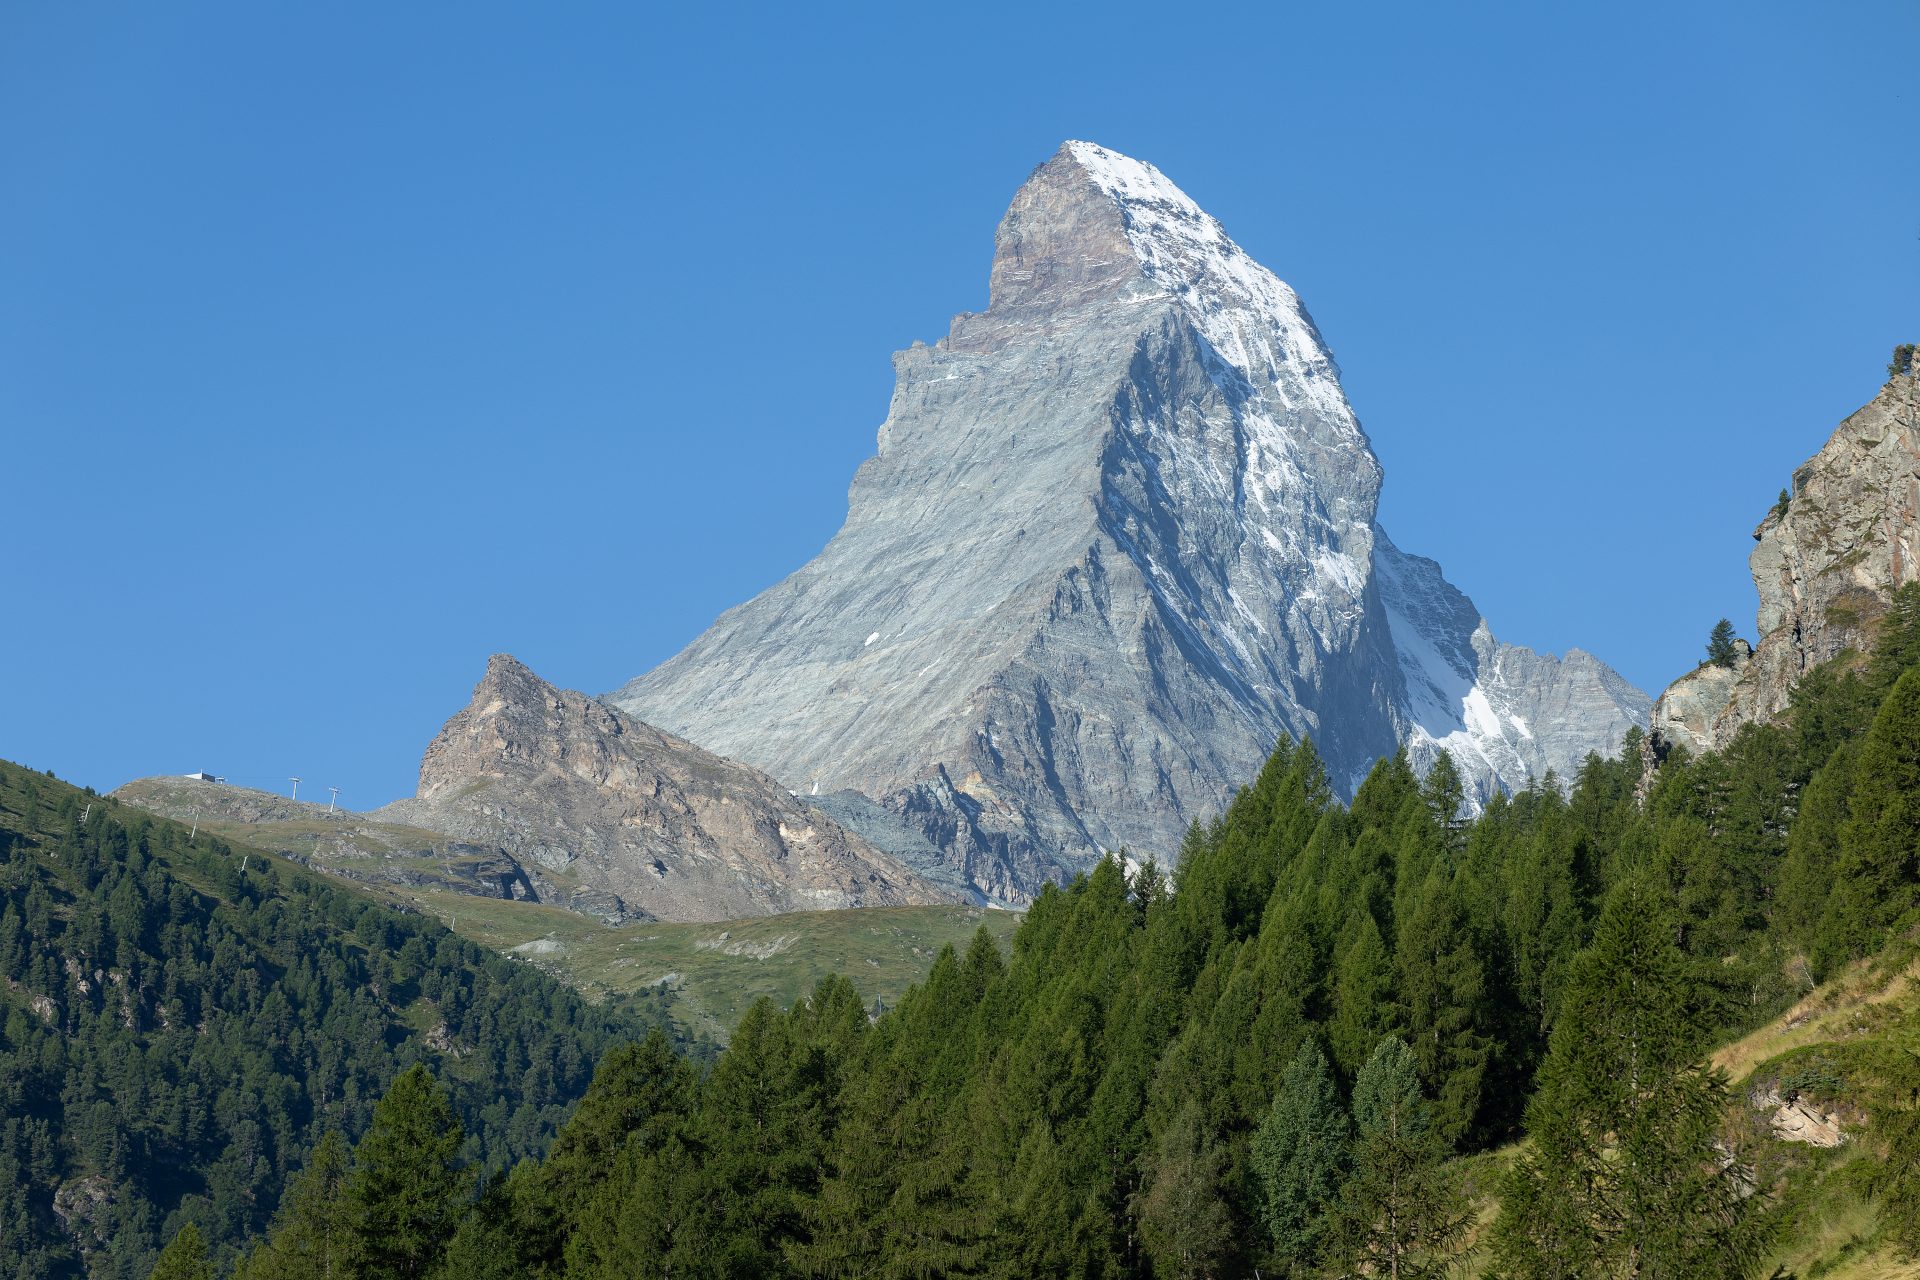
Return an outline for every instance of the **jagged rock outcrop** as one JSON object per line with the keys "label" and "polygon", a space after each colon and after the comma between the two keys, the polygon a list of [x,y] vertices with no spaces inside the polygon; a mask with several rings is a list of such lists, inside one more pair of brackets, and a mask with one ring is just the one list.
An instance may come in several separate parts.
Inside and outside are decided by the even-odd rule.
{"label": "jagged rock outcrop", "polygon": [[579,693],[555,689],[508,655],[494,656],[468,707],[451,718],[424,754],[416,798],[392,803],[374,815],[499,848],[572,892],[615,899],[627,913],[640,912],[665,920],[718,920],[788,911],[943,901],[951,898],[754,769],[726,760]]}
{"label": "jagged rock outcrop", "polygon": [[1444,749],[1474,789],[1471,799],[1485,801],[1495,786],[1513,787],[1551,774],[1566,785],[1590,753],[1614,754],[1631,727],[1647,727],[1648,697],[1599,659],[1576,647],[1561,658],[1497,640],[1470,600],[1444,578],[1436,561],[1403,553],[1378,529],[1373,573],[1404,682],[1404,694],[1394,707],[1396,732],[1422,773]]}
{"label": "jagged rock outcrop", "polygon": [[1791,690],[1802,674],[1850,649],[1865,650],[1895,588],[1920,578],[1920,389],[1912,372],[1893,375],[1872,400],[1842,422],[1819,452],[1795,471],[1790,499],[1771,510],[1755,531],[1750,565],[1759,597],[1758,642],[1733,668],[1703,667],[1674,682],[1655,705],[1651,726],[1661,739],[1697,751],[1722,748],[1747,723],[1768,721],[1787,707]]}
{"label": "jagged rock outcrop", "polygon": [[1069,142],[1017,194],[998,230],[987,312],[956,317],[946,338],[896,354],[897,384],[875,455],[854,476],[846,523],[819,557],[758,597],[728,612],[681,653],[608,700],[809,792],[846,793],[835,812],[856,823],[905,857],[939,861],[993,898],[1017,902],[1115,847],[1171,862],[1187,822],[1217,813],[1284,735],[1313,737],[1343,794],[1395,743],[1452,751],[1479,795],[1615,747],[1626,725],[1645,722],[1646,698],[1585,654],[1558,661],[1499,644],[1431,562],[1400,555],[1374,523],[1382,472],[1344,395],[1333,360],[1299,299],[1155,168],[1088,143]]}

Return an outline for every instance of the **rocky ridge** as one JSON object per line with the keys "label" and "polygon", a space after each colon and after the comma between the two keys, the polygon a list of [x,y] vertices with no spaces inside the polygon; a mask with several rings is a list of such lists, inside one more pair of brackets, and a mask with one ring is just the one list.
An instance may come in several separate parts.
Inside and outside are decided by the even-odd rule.
{"label": "rocky ridge", "polygon": [[1759,599],[1757,646],[1742,648],[1732,668],[1704,665],[1673,683],[1654,706],[1651,724],[1661,743],[1684,745],[1695,752],[1723,748],[1746,723],[1768,721],[1786,708],[1792,688],[1802,674],[1848,650],[1865,651],[1895,588],[1920,578],[1920,387],[1913,372],[1893,374],[1873,399],[1843,421],[1815,456],[1795,471],[1789,499],[1773,508],[1754,531],[1756,544],[1749,561]]}
{"label": "rocky ridge", "polygon": [[[157,776],[132,781],[111,792],[114,799],[234,841],[277,852],[316,869],[350,880],[456,892],[477,896],[571,904],[569,890],[532,873],[499,848],[451,839],[440,833],[398,823],[380,821],[346,809],[299,801],[251,788],[184,777]],[[583,903],[586,909],[605,904]]]}
{"label": "rocky ridge", "polygon": [[902,857],[935,858],[990,898],[1017,903],[1111,848],[1171,861],[1187,823],[1217,813],[1283,735],[1313,738],[1342,794],[1402,741],[1421,759],[1449,750],[1479,797],[1616,747],[1627,726],[1645,723],[1647,698],[1587,654],[1558,659],[1501,644],[1433,562],[1398,553],[1375,522],[1382,471],[1342,390],[1334,361],[1297,296],[1156,169],[1087,142],[1069,142],[1022,185],[998,230],[986,312],[956,316],[945,339],[896,354],[897,386],[873,456],[855,474],[846,523],[817,559],[720,619],[680,654],[607,697],[614,704],[832,802],[838,815]]}
{"label": "rocky ridge", "polygon": [[719,920],[792,911],[952,901],[953,895],[935,887],[757,771],[704,750],[579,693],[557,690],[508,655],[495,655],[468,706],[451,718],[424,754],[416,797],[389,805],[372,815],[503,850],[530,871],[618,903],[622,912],[680,921]]}

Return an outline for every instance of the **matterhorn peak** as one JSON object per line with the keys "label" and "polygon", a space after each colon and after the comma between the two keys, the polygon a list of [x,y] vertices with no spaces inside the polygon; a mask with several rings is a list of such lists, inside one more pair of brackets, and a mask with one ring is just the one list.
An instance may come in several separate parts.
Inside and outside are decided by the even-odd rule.
{"label": "matterhorn peak", "polygon": [[1017,902],[1111,848],[1171,862],[1188,821],[1215,815],[1283,737],[1312,737],[1342,794],[1402,742],[1426,759],[1445,749],[1482,795],[1612,749],[1629,723],[1644,722],[1645,696],[1550,659],[1501,646],[1432,562],[1399,555],[1374,523],[1382,471],[1341,386],[1335,362],[1296,294],[1157,168],[1090,142],[1069,141],[1021,184],[996,232],[988,311],[957,316],[946,338],[896,354],[897,384],[875,455],[854,476],[846,524],[813,563],[725,616],[677,657],[611,695],[618,706],[832,801],[869,838],[904,857],[936,856],[990,897]]}

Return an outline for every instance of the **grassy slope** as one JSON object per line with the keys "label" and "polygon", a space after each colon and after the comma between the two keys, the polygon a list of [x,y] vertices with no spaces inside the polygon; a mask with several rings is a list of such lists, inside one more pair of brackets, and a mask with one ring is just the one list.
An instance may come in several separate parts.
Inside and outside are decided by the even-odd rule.
{"label": "grassy slope", "polygon": [[[354,887],[404,910],[427,910],[466,938],[541,967],[592,997],[618,1000],[659,984],[678,995],[673,1014],[686,1031],[723,1041],[754,1001],[763,995],[789,1006],[831,972],[846,976],[865,997],[892,1004],[926,973],[943,945],[962,948],[983,924],[1005,947],[1021,916],[958,905],[813,912],[713,924],[648,923],[609,928],[584,915],[538,904],[474,896],[449,883],[463,860],[443,853],[447,840],[435,834],[242,789],[155,778],[129,783],[114,795],[183,821],[196,806],[200,828],[238,847],[296,854],[318,868],[351,878]],[[248,812],[222,811],[222,803],[252,805]]]}
{"label": "grassy slope", "polygon": [[[1781,1017],[1712,1053],[1711,1061],[1729,1073],[1738,1102],[1733,1124],[1745,1127],[1760,1155],[1760,1170],[1783,1217],[1782,1227],[1757,1275],[1792,1280],[1920,1280],[1920,1260],[1903,1259],[1884,1237],[1880,1211],[1867,1183],[1882,1157],[1867,1121],[1865,1105],[1876,1085],[1871,1066],[1891,1035],[1920,1035],[1920,961],[1909,944],[1871,964],[1860,964],[1812,992]],[[1837,1150],[1825,1151],[1768,1137],[1767,1114],[1750,1105],[1750,1094],[1787,1078],[1796,1082],[1811,1077],[1833,1082],[1805,1086],[1802,1093],[1838,1116],[1850,1140]],[[1498,1212],[1499,1179],[1525,1146],[1523,1142],[1454,1162],[1474,1207],[1474,1222],[1459,1274],[1484,1277],[1493,1263],[1486,1236]]]}
{"label": "grassy slope", "polygon": [[[1877,1065],[1900,1042],[1920,1036],[1920,964],[1909,942],[1872,962],[1856,965],[1811,993],[1780,1018],[1717,1051],[1711,1059],[1729,1073],[1743,1102],[1756,1090],[1785,1083],[1796,1086],[1819,1110],[1836,1115],[1849,1140],[1829,1152],[1790,1142],[1764,1142],[1762,1172],[1775,1187],[1786,1223],[1767,1264],[1801,1280],[1920,1280],[1920,1260],[1903,1259],[1884,1234],[1885,1224],[1871,1190],[1871,1177],[1883,1158],[1868,1115],[1883,1083]],[[1750,1107],[1742,1108],[1764,1134],[1766,1117]]]}
{"label": "grassy slope", "polygon": [[673,1010],[688,1031],[723,1038],[761,995],[788,1006],[832,972],[846,976],[865,997],[891,1004],[924,976],[944,944],[962,948],[982,925],[1005,946],[1021,917],[1014,913],[959,906],[895,907],[802,913],[707,924],[646,922],[611,928],[574,913],[541,905],[413,889],[411,897],[469,939],[539,965],[591,995],[615,998],[665,983],[679,996]]}
{"label": "grassy slope", "polygon": [[805,912],[703,925],[640,923],[612,929],[584,915],[538,904],[475,896],[452,884],[464,860],[446,857],[445,837],[343,811],[329,815],[324,804],[297,804],[281,796],[154,776],[122,787],[114,796],[184,822],[194,809],[201,829],[237,846],[293,854],[402,910],[424,910],[469,939],[539,966],[595,998],[619,999],[662,983],[680,997],[673,1011],[685,1030],[723,1041],[760,995],[789,1007],[829,973],[844,975],[866,998],[892,1004],[926,973],[943,946],[963,947],[983,924],[1004,946],[1020,922],[1020,914],[959,906],[915,906],[836,912]]}

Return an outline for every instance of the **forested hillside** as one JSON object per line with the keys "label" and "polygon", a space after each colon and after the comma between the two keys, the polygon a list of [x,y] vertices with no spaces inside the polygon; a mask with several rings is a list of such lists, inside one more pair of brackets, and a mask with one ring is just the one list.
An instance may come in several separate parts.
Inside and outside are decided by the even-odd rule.
{"label": "forested hillside", "polygon": [[[1171,889],[1152,866],[1129,877],[1115,860],[1037,900],[1005,957],[984,933],[965,953],[943,952],[924,985],[871,1027],[847,984],[831,979],[789,1013],[757,1005],[705,1080],[657,1044],[614,1054],[547,1162],[524,1164],[471,1205],[425,1141],[358,1152],[352,1177],[320,1178],[256,1261],[258,1276],[319,1276],[318,1258],[347,1258],[353,1275],[541,1276],[1432,1276],[1463,1267],[1515,1277],[1765,1275],[1786,1237],[1818,1220],[1803,1166],[1778,1159],[1707,1053],[1715,1042],[1768,1019],[1852,958],[1902,942],[1920,900],[1920,589],[1899,596],[1877,656],[1835,664],[1804,682],[1787,724],[1747,729],[1724,754],[1652,764],[1637,737],[1618,760],[1589,759],[1566,796],[1548,779],[1464,822],[1458,778],[1442,763],[1422,783],[1401,758],[1381,762],[1348,808],[1333,802],[1314,748],[1284,744],[1219,822],[1191,831]],[[1880,1053],[1857,1083],[1852,1184],[1862,1249],[1915,1249],[1920,1193],[1920,1054]],[[431,1224],[404,1263],[382,1255],[378,1185],[444,1187],[408,1220]],[[431,1129],[432,1088],[415,1079],[387,1122]]]}
{"label": "forested hillside", "polygon": [[598,1010],[550,978],[454,937],[429,918],[403,915],[292,864],[246,852],[13,765],[0,762],[0,1274],[22,1277],[145,1277],[162,1244],[191,1222],[220,1261],[271,1219],[287,1176],[305,1165],[324,1131],[359,1137],[388,1085],[411,1064],[431,1064],[465,1129],[456,1157],[472,1175],[541,1153],[610,1045],[646,1034],[640,1018]]}

